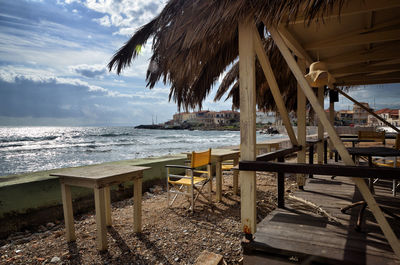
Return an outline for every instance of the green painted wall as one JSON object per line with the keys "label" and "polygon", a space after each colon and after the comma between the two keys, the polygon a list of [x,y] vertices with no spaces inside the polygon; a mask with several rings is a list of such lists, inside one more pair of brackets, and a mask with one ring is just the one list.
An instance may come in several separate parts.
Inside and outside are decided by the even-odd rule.
{"label": "green painted wall", "polygon": [[[19,219],[14,218],[28,213],[31,215],[36,211],[43,211],[43,209],[55,207],[62,208],[60,184],[58,178],[49,176],[52,172],[64,170],[62,169],[57,169],[55,170],[43,171],[17,175],[6,176],[0,177],[0,223],[5,223],[11,216],[14,221]],[[143,186],[146,187],[146,183],[152,183],[157,180],[165,180],[166,176],[166,172],[165,165],[172,164],[183,165],[186,158],[186,155],[176,155],[172,156],[158,157],[133,160],[127,160],[107,163],[105,164],[136,165],[152,167],[144,172]],[[84,198],[93,198],[93,190],[86,188],[72,187],[72,197],[74,202]],[[127,183],[123,185],[126,187],[132,186],[132,183]],[[15,223],[15,228],[10,230],[17,229],[19,225]],[[111,189],[119,188],[116,186]]]}

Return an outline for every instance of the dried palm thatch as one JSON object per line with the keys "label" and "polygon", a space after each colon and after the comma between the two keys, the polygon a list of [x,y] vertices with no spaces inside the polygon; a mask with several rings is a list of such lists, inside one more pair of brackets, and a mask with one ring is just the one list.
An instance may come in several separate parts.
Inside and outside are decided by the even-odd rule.
{"label": "dried palm thatch", "polygon": [[[170,0],[160,14],[137,31],[126,44],[117,51],[108,65],[110,71],[115,69],[119,75],[123,69],[131,64],[138,55],[137,47],[145,44],[149,38],[153,37],[152,54],[146,77],[148,86],[152,88],[162,78],[163,82],[171,84],[169,99],[173,99],[178,104],[178,108],[190,108],[201,107],[204,100],[220,75],[238,56],[238,36],[237,25],[243,18],[252,17],[257,24],[263,21],[268,24],[275,24],[281,22],[288,22],[294,19],[299,15],[303,15],[308,18],[308,23],[312,20],[322,20],[324,15],[330,13],[337,4],[341,7],[344,0],[288,0],[284,1],[276,0],[220,0],[216,1],[204,0]],[[264,82],[258,82],[261,95],[268,96]],[[287,87],[283,84],[293,83],[283,78],[277,78],[284,83],[279,83],[281,87]],[[234,95],[239,87],[233,86],[230,94]],[[234,104],[238,106],[238,96],[233,96]],[[262,103],[259,107],[268,106]]]}
{"label": "dried palm thatch", "polygon": [[[274,74],[278,84],[279,84],[281,92],[288,110],[295,110],[297,106],[297,82],[278,49],[272,39],[273,38],[267,38],[263,43],[268,57],[273,67]],[[260,64],[256,60],[256,84],[257,94],[256,101],[258,108],[265,111],[276,110],[276,105],[271,92],[270,88]],[[215,98],[216,101],[221,99],[228,91],[231,86],[233,87],[228,94],[226,100],[231,97],[234,108],[239,108],[239,63],[237,62],[225,76],[220,85],[217,91]]]}

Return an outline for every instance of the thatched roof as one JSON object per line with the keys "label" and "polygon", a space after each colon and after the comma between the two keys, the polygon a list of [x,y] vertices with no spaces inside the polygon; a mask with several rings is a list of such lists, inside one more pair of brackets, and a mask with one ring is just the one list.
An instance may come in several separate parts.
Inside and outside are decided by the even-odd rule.
{"label": "thatched roof", "polygon": [[[273,67],[274,74],[276,78],[286,105],[288,110],[295,110],[297,106],[297,81],[288,67],[277,47],[275,45],[271,38],[267,38],[263,43],[268,57]],[[226,100],[232,97],[232,103],[234,108],[240,108],[239,87],[239,62],[236,62],[227,74],[226,74],[219,87],[215,97],[216,101],[221,99],[227,94]],[[256,89],[257,93],[256,102],[259,109],[267,111],[272,110],[276,110],[276,105],[264,73],[257,59],[256,62]]]}
{"label": "thatched roof", "polygon": [[[145,44],[149,38],[153,38],[153,52],[147,73],[148,86],[152,88],[161,78],[164,83],[171,84],[170,98],[177,102],[178,107],[190,108],[201,107],[202,103],[221,74],[238,56],[238,34],[237,25],[240,20],[249,16],[254,17],[256,24],[261,25],[261,20],[268,24],[275,24],[281,22],[287,22],[301,15],[307,18],[307,23],[312,20],[321,20],[324,14],[331,12],[336,5],[342,6],[343,0],[308,0],[304,1],[294,0],[279,1],[275,0],[220,0],[216,1],[196,0],[170,0],[161,13],[150,22],[139,29],[123,47],[117,51],[108,66],[110,70],[116,69],[118,75],[124,68],[129,66],[138,55],[136,47]],[[280,87],[291,90],[295,86],[285,63],[277,63],[281,58],[272,59],[274,69],[283,69],[277,78]],[[269,106],[264,103],[272,101],[265,83],[258,79],[258,93],[265,98],[259,100],[260,108]],[[237,85],[233,85],[231,93],[236,106],[238,102]],[[220,91],[226,90],[226,86],[221,86]],[[266,47],[273,49],[273,43]],[[293,97],[285,100],[294,101]],[[288,74],[286,80],[283,73]]]}

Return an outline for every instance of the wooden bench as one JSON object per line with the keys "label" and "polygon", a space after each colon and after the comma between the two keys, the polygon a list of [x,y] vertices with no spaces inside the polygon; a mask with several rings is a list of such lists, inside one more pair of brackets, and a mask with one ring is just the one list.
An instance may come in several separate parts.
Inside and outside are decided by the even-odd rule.
{"label": "wooden bench", "polygon": [[385,133],[384,131],[380,132],[370,131],[358,131],[358,139],[361,140],[373,140],[376,142],[382,142],[383,145],[385,145]]}

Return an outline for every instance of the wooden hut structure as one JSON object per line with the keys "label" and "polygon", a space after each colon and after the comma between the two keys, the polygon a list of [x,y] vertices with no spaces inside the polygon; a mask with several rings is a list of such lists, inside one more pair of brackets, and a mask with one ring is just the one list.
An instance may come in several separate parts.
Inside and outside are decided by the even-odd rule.
{"label": "wooden hut structure", "polygon": [[[396,255],[400,258],[400,243],[361,176],[367,171],[356,171],[351,157],[324,111],[323,104],[324,86],[332,89],[349,86],[394,83],[400,83],[400,0],[314,0],[310,1],[292,0],[283,1],[263,0],[221,0],[217,1],[195,0],[170,0],[160,15],[137,31],[131,39],[118,51],[109,64],[110,70],[116,67],[118,73],[137,56],[137,46],[145,44],[148,38],[153,37],[153,55],[150,62],[147,77],[150,88],[161,78],[172,84],[170,98],[175,99],[179,106],[194,107],[201,104],[220,74],[239,56],[239,87],[233,85],[233,89],[239,89],[241,138],[241,158],[240,167],[242,229],[250,241],[256,230],[256,170],[281,172],[289,169],[288,164],[256,161],[256,104],[269,101],[259,99],[256,76],[256,58],[265,76],[271,95],[282,118],[293,146],[290,150],[282,150],[281,155],[298,151],[298,165],[290,168],[294,173],[321,172],[321,168],[311,167],[305,163],[306,145],[306,130],[305,117],[307,100],[319,118],[319,139],[323,137],[323,131],[329,133],[330,140],[346,165],[329,169],[332,175],[340,175],[345,172],[354,172],[354,181]],[[283,94],[288,87],[279,87],[283,84],[282,71],[274,71],[274,67],[282,65],[277,62],[278,55],[271,58],[271,52],[264,44],[272,41],[290,70],[288,76],[294,77],[295,82],[286,83],[296,96],[298,123],[298,134],[294,133],[289,121],[288,112]],[[388,175],[399,174],[394,168]],[[316,94],[312,86],[318,86]]]}

